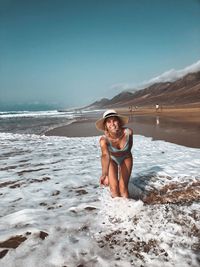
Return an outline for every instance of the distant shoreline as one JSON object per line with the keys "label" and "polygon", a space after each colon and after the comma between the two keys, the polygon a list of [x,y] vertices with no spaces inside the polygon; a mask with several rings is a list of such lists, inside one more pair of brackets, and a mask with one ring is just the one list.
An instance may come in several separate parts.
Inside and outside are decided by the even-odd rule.
{"label": "distant shoreline", "polygon": [[[129,116],[129,124],[126,126],[133,128],[135,134],[138,134],[153,138],[153,140],[163,140],[185,146],[196,148],[200,148],[200,108],[177,109],[175,108],[168,109],[164,109],[156,111],[155,109],[146,108],[144,109],[140,109],[131,112],[127,109],[118,109],[119,112]],[[95,127],[95,121],[100,117],[87,118],[86,116],[85,118],[72,123],[66,126],[57,127],[51,130],[46,131],[45,135],[50,136],[82,137],[96,136],[100,136],[103,132],[98,131]]]}
{"label": "distant shoreline", "polygon": [[117,109],[120,113],[123,113],[127,115],[136,115],[159,116],[170,117],[180,121],[196,123],[200,123],[200,106],[177,106],[179,107],[169,106],[159,105],[159,107],[156,111],[156,107],[141,107],[135,108],[137,107],[132,106],[132,111],[130,111],[130,107]]}

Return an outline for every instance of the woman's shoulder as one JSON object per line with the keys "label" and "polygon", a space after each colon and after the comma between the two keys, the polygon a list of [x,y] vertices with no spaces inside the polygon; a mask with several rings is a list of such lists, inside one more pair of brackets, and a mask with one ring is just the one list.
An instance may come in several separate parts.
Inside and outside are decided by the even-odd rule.
{"label": "woman's shoulder", "polygon": [[107,143],[107,139],[105,135],[101,135],[103,136],[100,136],[99,140],[100,144],[102,144]]}
{"label": "woman's shoulder", "polygon": [[124,128],[125,133],[130,134],[128,135],[133,135],[133,129],[131,128],[125,127],[127,128]]}

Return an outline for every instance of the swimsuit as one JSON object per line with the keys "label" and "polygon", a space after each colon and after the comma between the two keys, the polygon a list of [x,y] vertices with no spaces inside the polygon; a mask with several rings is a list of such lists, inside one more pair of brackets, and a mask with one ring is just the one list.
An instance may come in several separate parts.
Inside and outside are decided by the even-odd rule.
{"label": "swimsuit", "polygon": [[[126,128],[125,131],[126,137],[126,141],[124,147],[121,149],[117,149],[119,148],[113,147],[113,146],[109,139],[104,135],[103,137],[107,140],[108,148],[108,149],[110,153],[111,158],[117,165],[121,165],[125,158],[127,158],[131,156],[131,150],[132,144],[130,144],[130,132],[128,128]],[[122,155],[117,155],[117,153],[121,154],[122,152]],[[114,154],[116,155],[113,155]]]}

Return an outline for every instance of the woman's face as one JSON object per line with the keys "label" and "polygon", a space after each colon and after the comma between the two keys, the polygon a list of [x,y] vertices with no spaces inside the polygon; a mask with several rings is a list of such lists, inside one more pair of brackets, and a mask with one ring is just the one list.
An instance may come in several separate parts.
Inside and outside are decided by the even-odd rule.
{"label": "woman's face", "polygon": [[106,119],[105,124],[105,129],[109,131],[110,132],[115,133],[119,131],[121,124],[120,126],[120,121],[117,117],[113,116],[114,117],[110,117]]}

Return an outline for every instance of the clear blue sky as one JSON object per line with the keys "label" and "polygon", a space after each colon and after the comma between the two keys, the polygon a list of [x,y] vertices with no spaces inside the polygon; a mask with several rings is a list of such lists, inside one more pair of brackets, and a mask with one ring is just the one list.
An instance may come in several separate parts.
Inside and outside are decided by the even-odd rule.
{"label": "clear blue sky", "polygon": [[[200,0],[194,0],[80,0],[0,0],[0,102],[11,103],[30,103],[34,102],[47,103],[59,103],[66,107],[85,105],[103,97],[112,97],[122,90],[124,84],[136,85],[157,76],[170,69],[181,69],[196,62],[200,59]],[[117,85],[122,83],[122,88]]]}

